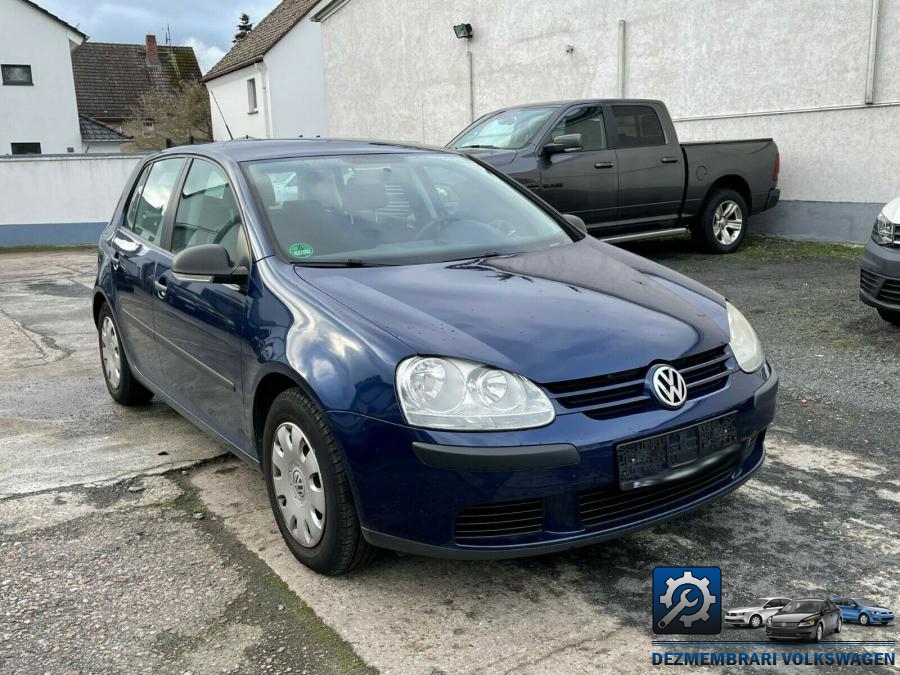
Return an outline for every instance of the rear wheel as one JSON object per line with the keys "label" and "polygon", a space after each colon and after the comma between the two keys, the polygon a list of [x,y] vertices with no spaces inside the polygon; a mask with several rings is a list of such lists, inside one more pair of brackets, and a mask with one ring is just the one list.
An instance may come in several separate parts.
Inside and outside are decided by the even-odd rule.
{"label": "rear wheel", "polygon": [[294,556],[307,567],[325,575],[341,575],[367,562],[373,557],[375,549],[366,542],[362,535],[354,501],[340,451],[324,412],[299,389],[286,390],[277,397],[270,408],[265,427],[262,457],[262,465],[271,507],[283,539]]}
{"label": "rear wheel", "polygon": [[701,212],[697,222],[692,229],[692,237],[709,252],[722,254],[734,252],[740,247],[745,237],[749,215],[749,210],[743,197],[732,189],[717,189],[710,195]]}
{"label": "rear wheel", "polygon": [[118,403],[129,406],[145,404],[153,397],[153,393],[134,378],[121,342],[117,327],[108,305],[104,304],[101,308],[98,317],[98,333],[102,367],[105,382],[110,395]]}
{"label": "rear wheel", "polygon": [[900,312],[882,309],[878,308],[878,312],[882,319],[886,321],[895,325],[900,326]]}

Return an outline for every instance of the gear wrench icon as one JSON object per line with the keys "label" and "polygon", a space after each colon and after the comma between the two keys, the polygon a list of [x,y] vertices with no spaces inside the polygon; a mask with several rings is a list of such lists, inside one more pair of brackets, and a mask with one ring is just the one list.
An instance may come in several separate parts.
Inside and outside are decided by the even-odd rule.
{"label": "gear wrench icon", "polygon": [[[692,614],[683,615],[678,618],[686,628],[690,628],[697,621],[708,621],[710,617],[708,610],[717,600],[716,596],[710,594],[709,589],[710,580],[704,577],[698,578],[693,576],[689,569],[680,578],[669,577],[666,581],[667,592],[659,597],[659,602],[665,605],[666,609],[671,609],[674,604],[673,596],[677,588],[683,585],[689,585],[699,590],[703,598],[703,602],[698,611]],[[696,606],[696,601],[692,604],[686,604],[686,595],[688,591],[682,594],[682,604],[687,607]]]}

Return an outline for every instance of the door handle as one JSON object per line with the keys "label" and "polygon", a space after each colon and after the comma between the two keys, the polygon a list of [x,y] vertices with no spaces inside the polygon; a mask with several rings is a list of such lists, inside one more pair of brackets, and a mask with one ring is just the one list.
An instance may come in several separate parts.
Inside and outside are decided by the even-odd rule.
{"label": "door handle", "polygon": [[598,162],[594,164],[594,168],[599,169],[611,168],[615,167],[613,162]]}
{"label": "door handle", "polygon": [[679,159],[676,157],[664,157],[660,159],[663,164],[674,163],[678,163]]}
{"label": "door handle", "polygon": [[113,271],[118,271],[120,267],[119,254],[118,250],[114,250],[111,257],[111,267]]}
{"label": "door handle", "polygon": [[167,283],[164,277],[160,277],[155,279],[153,283],[154,287],[156,290],[158,298],[162,301],[165,297],[167,292]]}

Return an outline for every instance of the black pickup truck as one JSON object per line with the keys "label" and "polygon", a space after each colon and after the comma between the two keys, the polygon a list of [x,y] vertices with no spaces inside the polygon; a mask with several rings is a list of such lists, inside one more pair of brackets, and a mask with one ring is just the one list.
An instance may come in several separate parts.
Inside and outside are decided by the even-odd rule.
{"label": "black pickup truck", "polygon": [[777,146],[771,138],[714,142],[679,143],[669,112],[661,101],[612,99],[556,102],[511,107],[482,116],[447,145],[468,153],[506,173],[534,191],[561,212],[579,216],[596,236],[615,242],[689,232],[711,252],[726,253],[736,250],[745,238],[749,216],[777,205],[780,192],[777,186],[780,163]]}

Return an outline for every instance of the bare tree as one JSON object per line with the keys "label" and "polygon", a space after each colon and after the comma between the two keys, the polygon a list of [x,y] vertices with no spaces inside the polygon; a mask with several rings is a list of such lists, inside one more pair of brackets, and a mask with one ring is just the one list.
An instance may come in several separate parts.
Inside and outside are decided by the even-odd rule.
{"label": "bare tree", "polygon": [[127,149],[135,151],[165,149],[167,141],[174,145],[186,144],[192,142],[205,142],[212,139],[212,131],[208,93],[204,85],[196,80],[186,80],[179,83],[174,92],[161,89],[150,90],[141,95],[138,105],[133,111],[132,119],[123,125],[123,132],[133,137],[133,141]]}
{"label": "bare tree", "polygon": [[233,40],[233,44],[238,42],[247,36],[253,28],[253,24],[250,20],[250,16],[243,12],[240,17],[239,24],[237,25],[238,31],[235,35]]}

